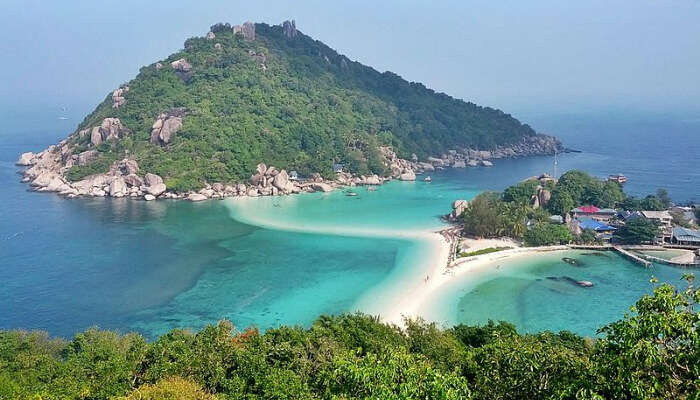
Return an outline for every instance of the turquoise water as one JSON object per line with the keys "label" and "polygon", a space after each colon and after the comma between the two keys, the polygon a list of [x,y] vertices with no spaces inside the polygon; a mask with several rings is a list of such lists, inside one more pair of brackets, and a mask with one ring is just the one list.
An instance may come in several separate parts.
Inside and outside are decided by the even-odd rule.
{"label": "turquoise water", "polygon": [[[499,262],[495,261],[477,279],[456,277],[441,293],[424,306],[424,310],[430,313],[445,326],[451,326],[457,323],[484,323],[490,320],[504,320],[514,323],[520,331],[533,333],[544,330],[567,330],[584,335],[591,335],[604,324],[621,318],[633,303],[645,293],[650,293],[653,288],[651,277],[683,287],[682,277],[683,270],[657,264],[650,268],[645,268],[630,262],[613,252],[569,251],[558,251],[531,257],[527,256]],[[590,281],[595,285],[589,288],[581,287],[562,277]],[[563,261],[563,256],[579,260],[579,265],[573,266]],[[468,268],[468,264],[463,264],[461,268]]]}
{"label": "turquoise water", "polygon": [[[137,330],[152,338],[172,328],[197,328],[226,317],[239,327],[255,325],[263,329],[281,324],[308,324],[320,314],[362,310],[373,313],[383,309],[402,290],[422,277],[422,268],[428,267],[433,244],[415,232],[438,229],[443,225],[437,217],[449,211],[453,199],[470,198],[482,190],[499,190],[521,179],[551,169],[551,158],[543,157],[497,161],[495,167],[452,170],[432,174],[433,182],[393,182],[372,192],[357,188],[358,196],[348,197],[339,191],[326,194],[196,203],[169,201],[146,202],[123,199],[65,199],[54,195],[28,192],[13,164],[21,151],[42,149],[65,132],[25,131],[3,125],[0,146],[0,284],[0,329],[44,329],[55,335],[70,336],[93,325],[123,331]],[[488,318],[511,319],[526,330],[567,328],[591,335],[599,325],[619,317],[640,294],[649,290],[648,275],[621,259],[612,258],[610,267],[590,268],[601,275],[590,278],[602,287],[607,273],[622,274],[620,281],[629,286],[602,298],[589,295],[598,291],[575,291],[560,300],[558,292],[535,290],[539,284],[529,284],[553,272],[533,267],[547,263],[534,262],[529,280],[483,282],[482,294],[470,296],[474,306],[463,308],[471,314],[454,316],[454,321],[481,321]],[[563,154],[559,169],[582,168],[608,173],[618,172],[615,166],[602,170],[613,155],[596,153]],[[658,266],[660,278],[676,282],[681,271]],[[600,308],[573,321],[566,318],[578,304],[583,310]],[[459,304],[446,298],[440,310],[458,309]],[[452,299],[463,299],[466,287],[456,287]],[[686,179],[675,175],[666,179]],[[675,187],[686,187],[678,180]],[[660,186],[664,181],[648,183]]]}

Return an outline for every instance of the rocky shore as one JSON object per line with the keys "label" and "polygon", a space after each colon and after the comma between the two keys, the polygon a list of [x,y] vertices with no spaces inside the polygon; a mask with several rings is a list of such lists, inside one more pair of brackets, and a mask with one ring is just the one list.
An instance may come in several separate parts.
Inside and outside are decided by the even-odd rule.
{"label": "rocky shore", "polygon": [[[560,142],[551,136],[539,135],[528,137],[512,146],[501,147],[489,151],[470,149],[451,150],[437,157],[429,157],[424,161],[419,161],[415,154],[408,160],[399,158],[389,146],[380,148],[389,176],[369,175],[355,175],[346,172],[338,171],[334,180],[325,179],[316,173],[301,179],[293,173],[260,162],[247,183],[211,183],[196,191],[180,192],[169,190],[162,177],[140,169],[136,160],[126,158],[113,163],[107,172],[91,175],[77,181],[71,181],[65,176],[73,165],[85,166],[93,162],[100,156],[95,147],[107,140],[118,140],[130,133],[117,118],[105,118],[100,125],[77,133],[78,138],[89,135],[91,148],[78,153],[73,136],[36,154],[29,152],[22,154],[16,164],[27,168],[22,171],[24,181],[37,191],[57,193],[68,197],[91,196],[129,197],[150,201],[158,199],[185,199],[193,201],[239,196],[249,197],[283,195],[311,192],[328,192],[340,187],[348,187],[364,185],[380,185],[389,180],[415,181],[418,175],[445,168],[461,168],[493,165],[492,160],[498,159],[548,154],[563,150]],[[184,111],[177,110],[159,115],[154,125],[150,140],[155,144],[168,143],[180,126]],[[115,91],[117,99],[120,95],[124,88]],[[119,101],[115,100],[116,108]]]}

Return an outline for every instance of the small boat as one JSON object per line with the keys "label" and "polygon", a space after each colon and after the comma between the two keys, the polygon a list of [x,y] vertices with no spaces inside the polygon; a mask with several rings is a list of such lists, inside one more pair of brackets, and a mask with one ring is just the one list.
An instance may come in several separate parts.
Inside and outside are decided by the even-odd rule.
{"label": "small boat", "polygon": [[615,174],[613,175],[609,175],[608,180],[611,181],[618,182],[616,183],[622,184],[626,183],[628,179],[627,178],[625,175],[619,174]]}
{"label": "small boat", "polygon": [[352,191],[349,191],[344,194],[347,196],[355,196],[359,195],[357,193]]}
{"label": "small boat", "polygon": [[367,192],[368,191],[372,192],[377,190],[376,189],[374,186],[368,186],[367,188]]}
{"label": "small boat", "polygon": [[424,181],[427,182],[431,182],[432,180],[430,176],[426,176],[428,177],[424,178]]}

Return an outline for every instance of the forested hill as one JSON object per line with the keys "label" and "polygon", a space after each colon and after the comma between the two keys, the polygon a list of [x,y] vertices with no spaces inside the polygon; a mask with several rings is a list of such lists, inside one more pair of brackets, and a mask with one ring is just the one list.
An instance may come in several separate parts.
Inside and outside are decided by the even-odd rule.
{"label": "forested hill", "polygon": [[429,89],[422,84],[409,82],[390,72],[383,73],[353,61],[297,30],[292,22],[281,25],[253,24],[232,27],[228,24],[215,24],[206,37],[189,38],[182,49],[166,59],[142,68],[137,77],[109,95],[80,125],[69,140],[75,155],[95,147],[99,152],[72,167],[67,177],[77,180],[91,173],[106,171],[113,162],[126,156],[137,161],[142,169],[165,177],[171,187],[182,189],[201,187],[203,182],[229,182],[247,179],[257,163],[262,162],[304,173],[330,173],[333,163],[344,163],[349,170],[361,174],[386,172],[379,145],[392,145],[400,157],[409,158],[414,153],[421,159],[453,149],[471,148],[484,150],[516,143],[536,134],[531,128],[499,110],[478,106]]}

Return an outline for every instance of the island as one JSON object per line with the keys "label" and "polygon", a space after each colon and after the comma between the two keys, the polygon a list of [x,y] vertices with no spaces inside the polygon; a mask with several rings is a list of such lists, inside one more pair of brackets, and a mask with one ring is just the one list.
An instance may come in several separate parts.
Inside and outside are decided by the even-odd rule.
{"label": "island", "polygon": [[417,174],[437,169],[490,166],[495,159],[553,153],[566,150],[556,138],[538,133],[503,111],[470,103],[432,90],[417,82],[408,82],[392,72],[381,72],[350,59],[298,30],[293,20],[277,25],[247,22],[241,25],[215,24],[205,36],[187,39],[182,50],[142,68],[135,78],[115,89],[91,112],[67,138],[42,151],[23,153],[16,164],[26,167],[23,179],[37,190],[69,196],[106,196],[144,199],[183,198],[195,201],[234,196],[260,196],[331,190],[336,186],[376,185],[390,179],[415,180]]}

